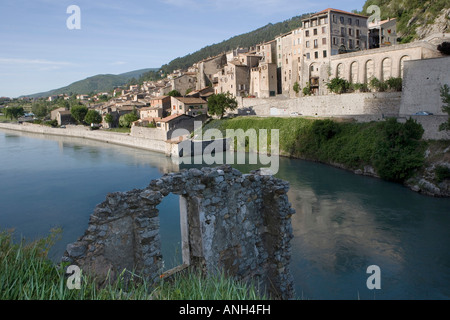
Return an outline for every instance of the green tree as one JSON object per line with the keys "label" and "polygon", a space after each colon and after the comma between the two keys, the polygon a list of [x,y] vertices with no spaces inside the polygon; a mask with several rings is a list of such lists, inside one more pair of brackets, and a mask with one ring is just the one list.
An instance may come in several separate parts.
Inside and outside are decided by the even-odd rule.
{"label": "green tree", "polygon": [[124,115],[119,118],[119,126],[121,127],[125,127],[130,128],[132,123],[135,121],[139,120],[139,117],[134,113],[129,113],[125,115]]}
{"label": "green tree", "polygon": [[228,93],[212,94],[208,100],[208,112],[209,114],[219,116],[217,117],[222,118],[224,114],[227,109],[232,111],[236,109],[238,107],[238,103],[236,99],[235,98],[231,96],[231,94],[227,92]]}
{"label": "green tree", "polygon": [[7,119],[9,117],[11,120],[16,119],[17,119],[25,114],[23,107],[7,107],[6,109],[5,107],[4,113]]}
{"label": "green tree", "polygon": [[96,110],[92,110],[92,109],[88,111],[84,119],[84,122],[88,124],[98,124],[102,122],[102,117]]}
{"label": "green tree", "polygon": [[38,101],[32,104],[32,111],[34,115],[40,118],[43,118],[47,116],[49,112],[49,109],[46,103],[42,101]]}
{"label": "green tree", "polygon": [[105,118],[105,122],[109,124],[110,127],[111,125],[112,124],[114,120],[112,115],[109,112],[107,115],[106,113],[104,120]]}
{"label": "green tree", "polygon": [[176,90],[173,90],[169,92],[168,95],[169,96],[176,97],[180,97],[182,96],[180,92]]}
{"label": "green tree", "polygon": [[80,124],[84,122],[82,121],[85,119],[87,112],[88,114],[88,109],[86,106],[82,105],[76,105],[71,108],[71,114],[74,119]]}
{"label": "green tree", "polygon": [[300,91],[300,86],[298,82],[295,82],[293,88],[294,91],[297,95]]}

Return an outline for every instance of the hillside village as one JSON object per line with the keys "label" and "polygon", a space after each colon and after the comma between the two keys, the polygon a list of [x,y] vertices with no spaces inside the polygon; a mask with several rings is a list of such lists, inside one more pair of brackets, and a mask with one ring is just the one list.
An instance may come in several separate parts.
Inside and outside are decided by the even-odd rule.
{"label": "hillside village", "polygon": [[[281,107],[289,101],[303,97],[325,96],[335,94],[329,84],[332,79],[343,79],[348,83],[350,92],[386,91],[390,88],[394,91],[402,91],[401,81],[404,77],[405,62],[444,57],[436,46],[450,39],[449,33],[434,35],[422,40],[406,44],[397,44],[396,19],[368,22],[368,17],[359,14],[328,8],[312,15],[302,21],[302,27],[281,35],[270,41],[248,48],[239,48],[199,61],[186,70],[176,70],[159,81],[146,81],[141,85],[132,85],[126,88],[117,88],[112,92],[102,92],[91,96],[79,94],[76,98],[91,109],[97,110],[102,115],[104,128],[118,127],[120,117],[130,113],[136,113],[140,119],[132,125],[156,128],[174,128],[174,123],[208,114],[208,99],[212,94],[228,93],[237,98],[242,111],[246,106],[269,101],[272,105],[270,115],[282,115]],[[67,108],[59,108],[51,112],[51,119],[57,121],[59,126],[73,123],[70,112]],[[400,80],[394,88],[376,86],[392,80]],[[48,101],[61,98],[68,100],[68,95],[47,97]],[[237,112],[242,115],[248,114],[267,115],[256,112]],[[109,113],[111,116],[107,122],[105,118]],[[339,116],[339,111],[333,114]],[[295,100],[297,105],[302,103]],[[174,96],[174,92],[181,96]]]}

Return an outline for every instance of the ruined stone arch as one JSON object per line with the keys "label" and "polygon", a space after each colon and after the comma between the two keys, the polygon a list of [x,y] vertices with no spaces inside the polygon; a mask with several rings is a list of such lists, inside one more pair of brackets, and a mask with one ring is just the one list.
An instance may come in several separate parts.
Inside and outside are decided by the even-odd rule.
{"label": "ruined stone arch", "polygon": [[383,59],[382,58],[381,69],[381,81],[385,81],[391,77],[392,77],[392,59],[388,57],[387,57]]}
{"label": "ruined stone arch", "polygon": [[167,271],[162,269],[161,242],[159,232],[159,211],[157,207],[169,193],[180,195],[180,220],[181,224],[183,265],[173,269],[180,270],[189,266],[194,267],[206,274],[214,274],[221,270],[239,280],[256,280],[273,298],[288,299],[294,296],[293,280],[290,271],[290,241],[293,237],[291,215],[295,213],[288,200],[287,195],[289,184],[272,176],[264,175],[258,170],[245,175],[228,165],[214,168],[191,169],[165,175],[158,179],[152,180],[146,189],[108,194],[104,202],[97,206],[90,218],[89,225],[84,235],[76,242],[68,245],[62,261],[79,266],[82,271],[104,281],[109,273],[114,278],[125,270],[130,270],[144,277],[151,283],[156,283]]}
{"label": "ruined stone arch", "polygon": [[399,77],[403,78],[404,68],[404,63],[405,61],[409,61],[411,59],[409,55],[405,55],[401,57],[399,61]]}

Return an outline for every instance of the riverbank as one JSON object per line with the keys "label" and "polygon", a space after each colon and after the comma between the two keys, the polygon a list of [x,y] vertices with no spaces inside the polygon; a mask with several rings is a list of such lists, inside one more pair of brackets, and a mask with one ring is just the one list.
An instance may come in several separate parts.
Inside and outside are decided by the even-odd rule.
{"label": "riverbank", "polygon": [[[421,125],[413,120],[400,123],[393,119],[378,122],[362,123],[355,122],[350,119],[342,120],[322,120],[303,118],[275,118],[240,117],[232,119],[215,120],[206,125],[204,130],[212,128],[220,130],[225,137],[227,129],[241,129],[245,131],[249,129],[279,129],[280,145],[280,156],[317,162],[350,171],[356,174],[369,176],[402,184],[414,191],[430,196],[441,197],[450,197],[450,176],[446,174],[450,169],[450,140],[423,140],[424,131]],[[259,152],[251,147],[248,138],[245,147],[247,151]],[[237,148],[236,142],[231,142],[232,147]]]}
{"label": "riverbank", "polygon": [[11,123],[0,123],[0,128],[18,131],[35,133],[47,135],[52,135],[87,139],[124,146],[132,147],[166,154],[170,154],[171,150],[171,144],[161,140],[156,140],[140,137],[134,137],[127,133],[123,133],[100,130],[90,130],[90,127],[70,125],[65,128],[54,128],[46,126],[26,123],[21,124]]}
{"label": "riverbank", "polygon": [[[280,156],[316,162],[347,170],[359,175],[364,175],[400,183],[416,192],[435,197],[450,197],[450,140],[422,140],[423,129],[412,120],[405,123],[394,121],[387,126],[388,121],[364,123],[351,122],[351,119],[334,121],[303,118],[273,118],[240,117],[232,119],[213,120],[202,129],[206,130],[213,128],[221,130],[226,137],[226,129],[269,129],[280,129]],[[0,123],[0,128],[18,131],[81,138],[158,152],[171,155],[173,145],[167,142],[140,137],[134,137],[126,133],[109,132],[101,130],[92,131],[85,126],[69,126],[65,129],[29,124]],[[258,152],[247,147],[247,151]]]}

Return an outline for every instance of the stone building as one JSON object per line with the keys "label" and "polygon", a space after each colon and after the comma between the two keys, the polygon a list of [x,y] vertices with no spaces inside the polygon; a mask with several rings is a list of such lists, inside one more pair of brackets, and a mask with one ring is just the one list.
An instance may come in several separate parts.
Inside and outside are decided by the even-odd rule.
{"label": "stone building", "polygon": [[227,62],[225,54],[221,54],[214,57],[200,61],[197,65],[198,70],[197,75],[196,90],[200,90],[206,87],[215,85],[213,84],[218,82],[216,78],[215,80],[215,75],[225,66]]}
{"label": "stone building", "polygon": [[275,63],[260,62],[260,63],[257,67],[253,67],[250,72],[250,95],[259,98],[267,98],[275,96],[277,91],[277,68]]}
{"label": "stone building", "polygon": [[171,115],[180,114],[185,114],[191,116],[197,116],[203,114],[207,114],[208,110],[207,101],[200,98],[184,97],[171,97]]}
{"label": "stone building", "polygon": [[371,22],[368,25],[369,32],[368,39],[369,44],[368,45],[369,49],[379,48],[384,46],[397,45],[396,19],[387,19],[387,20]]}
{"label": "stone building", "polygon": [[188,90],[193,90],[196,88],[197,84],[197,74],[193,73],[184,73],[182,75],[170,80],[171,90],[176,90],[182,94],[180,95],[185,95]]}
{"label": "stone building", "polygon": [[339,53],[363,50],[367,49],[367,36],[368,32],[367,23],[367,17],[360,15],[340,10],[329,8],[312,15],[308,18],[303,20],[303,38],[301,62],[299,68],[301,69],[300,80],[301,88],[309,83],[314,94],[320,93],[321,79],[327,72],[323,70],[330,61],[330,57],[338,55]]}

